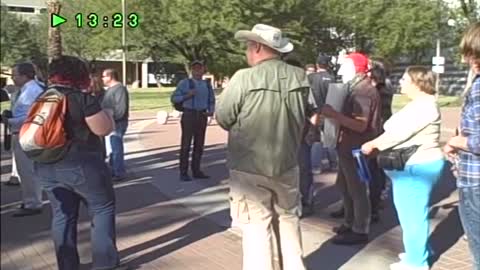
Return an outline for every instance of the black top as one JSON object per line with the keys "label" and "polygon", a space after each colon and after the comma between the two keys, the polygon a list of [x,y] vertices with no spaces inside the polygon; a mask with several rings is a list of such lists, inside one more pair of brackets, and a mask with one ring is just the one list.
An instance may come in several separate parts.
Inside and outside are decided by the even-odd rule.
{"label": "black top", "polygon": [[[86,93],[84,93],[78,90],[74,90],[68,93],[67,98],[67,112],[65,122],[65,127],[68,139],[72,141],[69,153],[73,152],[98,153],[102,154],[103,145],[101,139],[90,130],[84,118],[94,115],[102,110],[97,98]],[[65,90],[61,92],[67,91]]]}
{"label": "black top", "polygon": [[10,99],[8,94],[7,91],[2,88],[1,90],[0,88],[0,102],[9,101]]}
{"label": "black top", "polygon": [[313,73],[308,75],[309,82],[318,107],[322,107],[325,103],[327,95],[329,84],[335,82],[334,79],[333,75],[325,71],[321,71],[319,72]]}
{"label": "black top", "polygon": [[102,107],[108,109],[113,109],[113,115],[115,122],[128,121],[129,115],[129,95],[128,91],[126,87],[119,83],[110,87],[105,93],[102,102]]}

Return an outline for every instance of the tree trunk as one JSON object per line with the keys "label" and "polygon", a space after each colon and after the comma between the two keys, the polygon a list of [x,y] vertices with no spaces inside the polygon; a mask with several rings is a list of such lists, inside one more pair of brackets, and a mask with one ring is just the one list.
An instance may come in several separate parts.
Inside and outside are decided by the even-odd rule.
{"label": "tree trunk", "polygon": [[[62,54],[62,42],[60,28],[58,27],[53,28],[50,23],[48,35],[48,56],[49,62],[56,58],[60,57]],[[59,14],[61,9],[61,4],[59,0],[48,0],[47,3],[48,12],[49,16],[50,21],[53,13]]]}

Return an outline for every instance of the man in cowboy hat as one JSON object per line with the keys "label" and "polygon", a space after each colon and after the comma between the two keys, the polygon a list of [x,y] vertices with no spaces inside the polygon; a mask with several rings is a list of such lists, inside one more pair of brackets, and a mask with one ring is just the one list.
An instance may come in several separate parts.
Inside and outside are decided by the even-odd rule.
{"label": "man in cowboy hat", "polygon": [[279,235],[278,247],[281,252],[283,270],[304,270],[304,266],[298,214],[301,209],[299,185],[298,161],[297,156],[307,115],[317,109],[310,105],[311,94],[306,73],[300,68],[289,65],[280,59],[281,54],[293,51],[293,44],[283,36],[281,30],[268,25],[256,24],[251,31],[237,31],[235,38],[246,43],[246,57],[250,68],[237,71],[220,97],[216,113],[216,119],[220,126],[229,132],[228,147],[228,164],[230,171],[230,186],[231,214],[234,225],[238,225],[243,230],[243,270],[273,270],[273,234]]}

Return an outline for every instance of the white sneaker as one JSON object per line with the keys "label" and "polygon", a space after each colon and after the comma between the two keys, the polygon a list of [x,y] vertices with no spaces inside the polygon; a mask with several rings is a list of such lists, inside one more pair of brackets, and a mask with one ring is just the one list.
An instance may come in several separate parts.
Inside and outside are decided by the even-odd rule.
{"label": "white sneaker", "polygon": [[408,265],[401,261],[400,262],[394,263],[390,265],[390,270],[429,270],[429,266],[423,266],[421,267]]}

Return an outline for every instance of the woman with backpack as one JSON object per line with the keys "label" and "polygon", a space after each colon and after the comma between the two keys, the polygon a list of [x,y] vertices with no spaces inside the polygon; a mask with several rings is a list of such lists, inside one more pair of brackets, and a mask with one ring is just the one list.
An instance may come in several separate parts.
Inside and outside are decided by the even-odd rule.
{"label": "woman with backpack", "polygon": [[63,56],[50,62],[48,76],[49,88],[44,95],[60,92],[66,100],[67,104],[63,126],[67,140],[61,155],[55,157],[50,163],[36,161],[36,172],[40,179],[41,183],[49,198],[52,210],[52,235],[55,245],[58,268],[62,270],[79,270],[80,262],[77,247],[77,226],[80,202],[84,202],[88,209],[92,224],[91,231],[93,269],[123,269],[119,264],[119,256],[116,245],[115,218],[115,198],[110,172],[103,158],[102,147],[100,136],[105,136],[113,130],[114,124],[112,117],[109,113],[102,110],[97,99],[84,91],[90,84],[90,73],[87,63],[78,58],[70,56]]}

